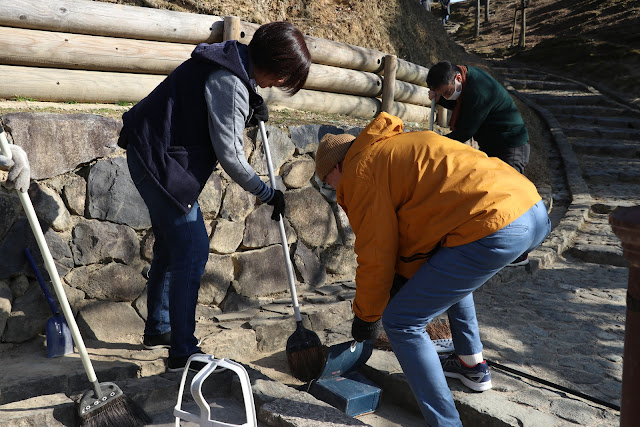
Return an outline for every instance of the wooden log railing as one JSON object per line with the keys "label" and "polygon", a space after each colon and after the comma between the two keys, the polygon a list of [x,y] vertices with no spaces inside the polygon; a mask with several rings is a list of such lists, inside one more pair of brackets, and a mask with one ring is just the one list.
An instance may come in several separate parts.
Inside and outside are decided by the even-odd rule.
{"label": "wooden log railing", "polygon": [[[234,19],[81,0],[13,0],[0,3],[0,84],[0,98],[22,97],[53,101],[75,101],[111,103],[120,101],[137,102],[149,93],[164,77],[190,56],[195,43],[218,42],[233,36],[247,45],[259,25]],[[306,40],[313,62],[304,90],[293,97],[287,97],[279,90],[261,90],[269,104],[312,111],[333,112],[373,118],[383,108],[409,121],[425,121],[428,117],[430,103],[426,86],[427,68],[399,59],[393,69],[385,61],[385,54],[380,51],[307,36]],[[385,73],[389,81],[384,94]]]}

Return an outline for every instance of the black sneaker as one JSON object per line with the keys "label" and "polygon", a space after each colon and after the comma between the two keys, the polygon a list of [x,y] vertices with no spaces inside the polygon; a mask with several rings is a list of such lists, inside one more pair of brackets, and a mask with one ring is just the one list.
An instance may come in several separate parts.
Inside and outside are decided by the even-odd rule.
{"label": "black sneaker", "polygon": [[523,266],[529,263],[528,256],[527,254],[524,254],[520,256],[515,260],[509,264],[507,265],[510,266]]}
{"label": "black sneaker", "polygon": [[157,335],[144,335],[143,340],[143,345],[145,349],[149,349],[170,348],[171,332],[166,332],[168,333]]}
{"label": "black sneaker", "polygon": [[441,359],[442,368],[446,377],[456,378],[461,380],[464,385],[475,391],[484,391],[492,388],[491,377],[488,365],[486,361],[484,361],[472,367],[466,366],[455,353],[449,356],[449,357]]}
{"label": "black sneaker", "polygon": [[[183,357],[169,357],[167,360],[167,372],[179,372],[183,371],[188,360],[190,356],[185,356]],[[206,362],[196,361],[192,361],[189,365],[189,370],[192,371],[197,372],[206,366]],[[207,354],[200,350],[193,354]]]}

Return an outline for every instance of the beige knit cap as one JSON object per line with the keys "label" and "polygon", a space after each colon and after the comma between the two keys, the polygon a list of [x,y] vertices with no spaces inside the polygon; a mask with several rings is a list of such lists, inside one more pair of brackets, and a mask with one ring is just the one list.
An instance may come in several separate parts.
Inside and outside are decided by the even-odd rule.
{"label": "beige knit cap", "polygon": [[321,140],[317,149],[315,158],[316,162],[316,172],[321,181],[323,181],[333,168],[346,157],[347,152],[355,138],[353,135],[347,134],[341,134],[337,135],[331,134],[326,134]]}

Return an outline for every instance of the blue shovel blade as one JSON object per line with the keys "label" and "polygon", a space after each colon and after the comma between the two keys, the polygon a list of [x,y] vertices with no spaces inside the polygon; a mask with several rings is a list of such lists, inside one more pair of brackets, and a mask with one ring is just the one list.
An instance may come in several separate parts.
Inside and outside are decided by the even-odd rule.
{"label": "blue shovel blade", "polygon": [[74,352],[74,347],[71,332],[64,316],[60,315],[55,315],[47,320],[45,331],[46,331],[47,353],[47,357],[50,358],[63,356]]}

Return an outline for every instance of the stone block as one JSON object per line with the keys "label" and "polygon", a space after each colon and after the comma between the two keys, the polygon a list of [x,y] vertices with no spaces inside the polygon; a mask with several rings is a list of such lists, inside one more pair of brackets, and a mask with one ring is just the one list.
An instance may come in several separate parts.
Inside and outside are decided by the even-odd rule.
{"label": "stone block", "polygon": [[0,218],[3,218],[0,222],[0,239],[3,239],[11,227],[20,216],[24,215],[22,206],[15,191],[6,192],[0,187]]}
{"label": "stone block", "polygon": [[250,326],[256,332],[257,349],[262,352],[271,352],[285,349],[287,340],[296,329],[296,325],[295,320],[291,316],[287,317],[282,316],[281,318],[276,320],[268,319],[256,319],[249,322]]}
{"label": "stone block", "polygon": [[62,196],[68,209],[75,215],[84,216],[86,199],[86,190],[87,184],[84,178],[73,174],[63,186]]}
{"label": "stone block", "polygon": [[202,348],[207,354],[213,354],[217,358],[227,358],[233,360],[246,360],[252,357],[251,355],[256,352],[256,340],[255,331],[248,329],[237,328],[239,329],[227,330],[224,329],[211,340],[207,340],[203,343]]}
{"label": "stone block", "polygon": [[301,188],[309,185],[312,178],[315,172],[315,162],[310,156],[301,156],[303,157],[296,158],[286,163],[281,169],[281,176],[282,174],[284,184],[289,188]]}
{"label": "stone block", "polygon": [[3,115],[3,120],[15,143],[23,148],[26,152],[30,161],[32,179],[39,180],[53,177],[76,169],[78,165],[113,154],[119,150],[116,144],[122,124],[120,120],[89,114],[66,114],[17,112]]}
{"label": "stone block", "polygon": [[137,264],[129,266],[113,262],[106,265],[97,264],[79,267],[71,271],[65,278],[68,284],[73,287],[81,290],[86,293],[87,297],[101,300],[120,301],[133,301],[142,293],[146,285],[146,279],[141,275],[142,265]]}
{"label": "stone block", "polygon": [[[255,209],[246,219],[243,240],[243,246],[247,248],[259,248],[269,246],[274,244],[281,243],[281,238],[278,223],[273,221],[271,218],[273,207],[266,204],[262,204]],[[295,232],[285,217],[284,226],[288,244],[295,242]]]}
{"label": "stone block", "polygon": [[317,249],[313,250],[309,249],[304,243],[298,242],[293,258],[297,270],[300,274],[304,283],[313,286],[319,286],[324,284],[327,278],[325,268],[320,260]]}
{"label": "stone block", "polygon": [[6,324],[12,310],[13,296],[10,288],[7,281],[2,280],[4,281],[0,281],[0,335],[1,337],[5,329]]}
{"label": "stone block", "polygon": [[38,183],[32,183],[28,192],[32,202],[35,211],[39,220],[51,226],[56,231],[67,231],[71,226],[71,217],[61,197],[52,189]]}
{"label": "stone block", "polygon": [[87,304],[78,314],[77,322],[82,334],[89,339],[95,339],[107,343],[119,343],[140,344],[144,329],[144,322],[129,303],[123,302],[97,301]]}
{"label": "stone block", "polygon": [[202,304],[213,304],[218,305],[223,301],[234,277],[234,268],[231,256],[225,255],[209,254],[209,258],[203,275],[200,282],[201,283],[198,296],[198,302]]}
{"label": "stone block", "polygon": [[254,208],[256,201],[256,197],[251,194],[234,182],[231,182],[226,188],[226,189],[220,212],[220,217],[233,221],[243,221]]}
{"label": "stone block", "polygon": [[[22,218],[13,225],[0,245],[0,279],[22,274],[33,275],[32,269],[25,257],[24,252],[25,247],[29,249],[45,280],[48,279],[48,273],[44,268],[41,254],[30,226],[26,218]],[[74,264],[70,247],[63,235],[44,225],[43,230],[45,240],[53,258],[59,275],[64,276]]]}
{"label": "stone block", "polygon": [[238,294],[251,298],[270,295],[288,290],[288,280],[284,264],[282,248],[281,245],[274,245],[263,249],[254,250],[235,254],[234,257],[238,266],[237,281],[234,286]]}
{"label": "stone block", "polygon": [[330,206],[318,191],[312,187],[307,187],[302,189],[289,191],[285,194],[285,198],[287,209],[285,214],[287,218],[296,232],[299,240],[300,240],[309,247],[322,247],[330,245],[337,241],[338,237],[338,232],[335,218]]}
{"label": "stone block", "polygon": [[342,129],[336,126],[324,125],[319,125],[309,125],[293,126],[289,127],[291,138],[295,145],[295,149],[298,154],[312,153],[314,156],[317,150],[319,142],[325,134],[329,133],[334,134],[339,134],[343,133]]}
{"label": "stone block", "polygon": [[136,233],[129,227],[108,222],[92,221],[81,219],[73,229],[71,247],[74,259],[75,265],[84,265],[110,261],[113,260],[122,262],[126,264],[130,264],[140,256],[140,245]]}
{"label": "stone block", "polygon": [[[273,126],[267,125],[266,129],[270,151],[270,155],[274,172],[276,175],[281,166],[294,154],[295,150],[294,144],[285,132]],[[262,137],[259,131],[256,138],[256,147],[250,158],[250,164],[257,174],[265,176],[268,172]]]}
{"label": "stone block", "polygon": [[117,157],[106,160],[101,160],[91,167],[88,179],[87,196],[89,200],[88,205],[88,213],[91,218],[127,225],[137,230],[149,228],[151,223],[147,207],[135,186],[130,175],[125,157]]}
{"label": "stone block", "polygon": [[315,305],[313,310],[303,310],[308,317],[312,327],[312,329],[318,331],[331,328],[353,318],[352,306],[350,301],[340,301],[335,303]]}
{"label": "stone block", "polygon": [[27,291],[23,296],[16,298],[13,302],[11,309],[11,313],[8,317],[2,338],[2,342],[21,343],[35,337],[39,334],[44,332],[45,325],[48,319],[52,314],[41,289],[37,283],[32,283]]}
{"label": "stone block", "polygon": [[355,271],[357,267],[357,258],[353,249],[354,248],[343,246],[334,246],[322,252],[320,257],[328,272],[340,275],[355,275]]}
{"label": "stone block", "polygon": [[218,174],[214,173],[210,177],[198,198],[198,203],[205,219],[212,219],[217,216],[221,205],[223,191],[222,180]]}
{"label": "stone block", "polygon": [[210,239],[210,249],[214,252],[225,254],[229,254],[235,252],[242,242],[245,228],[245,224],[241,221],[237,222],[231,221],[221,218],[220,218],[212,223],[212,231]]}

